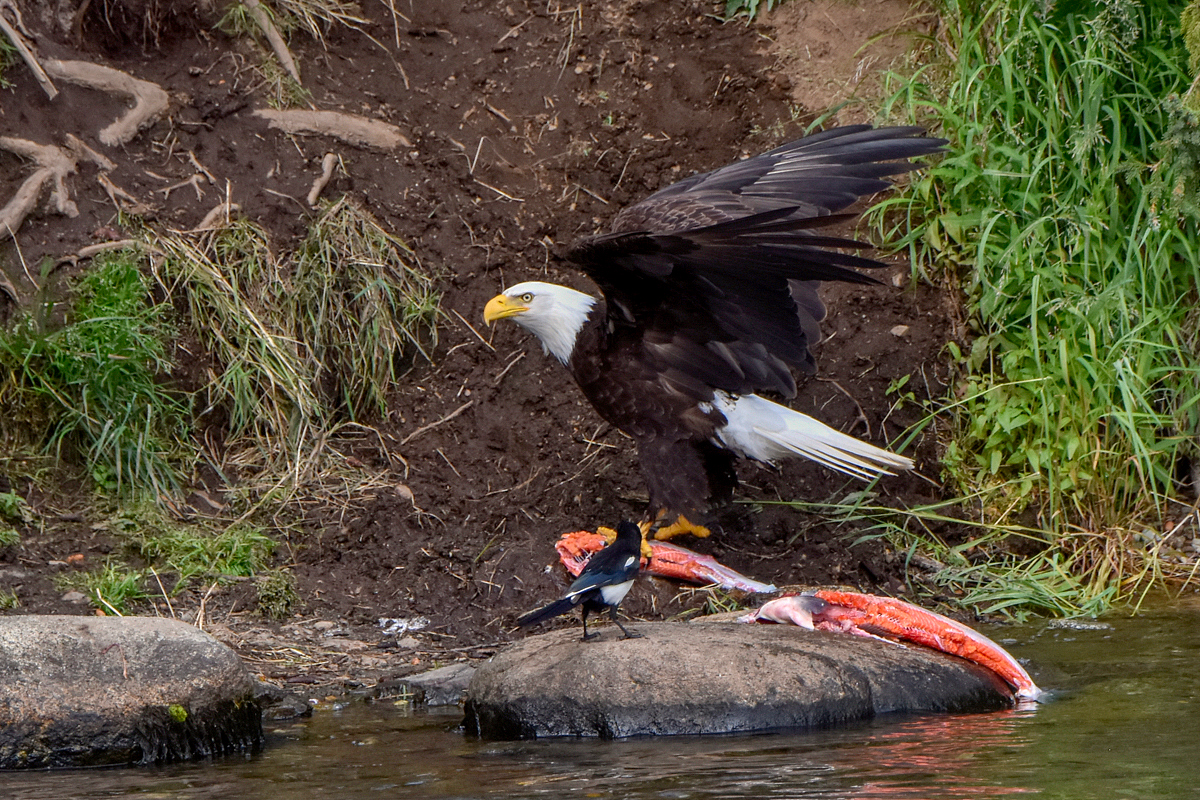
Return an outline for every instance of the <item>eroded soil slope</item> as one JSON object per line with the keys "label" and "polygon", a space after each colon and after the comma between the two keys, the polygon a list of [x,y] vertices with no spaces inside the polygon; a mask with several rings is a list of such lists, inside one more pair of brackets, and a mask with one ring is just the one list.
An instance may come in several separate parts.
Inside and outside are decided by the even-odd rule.
{"label": "eroded soil slope", "polygon": [[[452,657],[479,655],[514,636],[514,615],[552,597],[567,584],[551,545],[561,532],[639,515],[644,499],[630,442],[596,418],[559,367],[515,326],[482,327],[482,306],[502,285],[534,277],[589,288],[558,256],[575,236],[601,231],[619,208],[673,181],[794,139],[823,108],[796,104],[838,101],[879,63],[835,53],[837,74],[789,77],[787,71],[835,69],[793,42],[805,16],[781,17],[781,27],[720,22],[715,2],[618,0],[570,5],[554,2],[364,3],[362,30],[331,26],[323,44],[298,34],[290,42],[313,107],[380,119],[397,126],[409,143],[386,151],[355,146],[329,137],[282,134],[251,112],[269,105],[260,69],[265,52],[212,27],[220,14],[201,2],[25,3],[40,56],[103,63],[167,90],[170,110],[123,147],[104,146],[97,133],[127,109],[124,98],[66,83],[52,102],[23,65],[9,69],[12,88],[0,92],[0,134],[61,146],[71,133],[114,163],[108,170],[85,158],[66,184],[79,215],[66,217],[42,205],[2,247],[0,262],[13,294],[0,296],[4,316],[58,292],[89,262],[64,260],[97,241],[121,236],[113,185],[144,205],[152,225],[189,230],[227,199],[272,232],[277,248],[287,248],[315,214],[305,200],[328,151],[341,159],[324,197],[351,196],[414,248],[423,265],[441,276],[443,325],[432,363],[418,362],[395,392],[377,435],[342,444],[377,479],[371,491],[301,508],[299,524],[279,531],[281,560],[297,577],[303,608],[289,625],[272,625],[247,610],[245,586],[193,590],[175,599],[174,612],[192,618],[203,604],[203,624],[238,644],[268,677],[301,681],[392,676]],[[926,288],[907,286],[898,263],[883,287],[827,287],[827,339],[818,350],[819,376],[804,384],[794,406],[854,435],[885,445],[921,416],[915,404],[896,405],[887,388],[906,375],[917,399],[941,391],[940,350],[952,335],[949,302]],[[902,560],[875,542],[852,547],[853,534],[773,501],[837,499],[862,488],[811,464],[788,464],[778,470],[743,464],[744,503],[724,514],[712,540],[690,543],[753,577],[781,585],[844,583],[891,592],[902,588]],[[71,553],[96,566],[116,547],[84,487],[48,486],[8,468],[11,485],[29,498],[40,520],[22,531],[22,545],[0,550],[0,581],[16,590],[23,612],[88,613],[85,605],[65,601],[51,578]],[[643,579],[624,606],[633,617],[669,617],[703,604],[703,598],[666,581]],[[908,448],[921,473],[882,481],[876,491],[910,504],[936,494],[936,444],[930,431]],[[904,13],[868,18],[838,2],[818,6],[850,40],[860,42]],[[0,188],[8,197],[31,170],[20,158],[0,152]],[[408,638],[383,635],[378,619],[425,617],[431,624]],[[219,463],[221,430],[205,434]],[[58,265],[46,276],[33,267],[47,258]]]}

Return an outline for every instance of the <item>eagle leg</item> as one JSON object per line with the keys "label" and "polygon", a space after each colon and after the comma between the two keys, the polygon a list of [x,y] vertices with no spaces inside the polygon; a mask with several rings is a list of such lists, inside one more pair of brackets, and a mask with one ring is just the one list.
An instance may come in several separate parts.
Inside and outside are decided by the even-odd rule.
{"label": "eagle leg", "polygon": [[[645,520],[637,524],[642,532],[641,557],[648,562],[652,557],[652,550],[648,540],[648,536],[654,524]],[[605,526],[597,526],[596,533],[603,536],[608,544],[612,544],[616,538],[616,530]]]}

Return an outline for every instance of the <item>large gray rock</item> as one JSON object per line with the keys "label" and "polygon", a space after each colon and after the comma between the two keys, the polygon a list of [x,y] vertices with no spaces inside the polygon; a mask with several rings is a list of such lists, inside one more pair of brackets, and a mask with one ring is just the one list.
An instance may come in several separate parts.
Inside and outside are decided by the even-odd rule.
{"label": "large gray rock", "polygon": [[254,700],[255,683],[234,651],[194,627],[171,619],[50,616],[12,616],[0,618],[0,768],[30,768],[157,763],[259,748],[262,742],[261,714]]}
{"label": "large gray rock", "polygon": [[503,739],[560,736],[622,737],[653,734],[708,734],[828,726],[892,712],[964,712],[994,710],[1012,705],[1012,694],[998,677],[980,666],[918,646],[904,647],[876,640],[777,625],[637,623],[642,639],[622,640],[617,629],[605,628],[600,639],[581,643],[578,630],[564,630],[527,638],[477,669],[466,694],[466,731],[488,738]]}

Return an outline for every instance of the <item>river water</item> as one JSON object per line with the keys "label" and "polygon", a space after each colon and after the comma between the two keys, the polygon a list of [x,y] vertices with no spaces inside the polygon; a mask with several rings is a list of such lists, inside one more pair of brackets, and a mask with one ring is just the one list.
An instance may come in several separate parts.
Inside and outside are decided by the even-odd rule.
{"label": "river water", "polygon": [[269,731],[268,746],[260,755],[157,768],[0,774],[0,797],[15,800],[87,800],[103,798],[214,798],[374,800],[380,798],[884,798],[941,800],[1033,794],[1067,800],[1180,800],[1200,797],[1200,606],[1074,623],[1039,621],[1025,625],[982,629],[1025,662],[1051,698],[1030,708],[981,715],[884,718],[834,730],[720,737],[663,737],[621,741],[561,740],[481,743],[458,732],[459,713],[414,713],[400,706],[354,702]]}

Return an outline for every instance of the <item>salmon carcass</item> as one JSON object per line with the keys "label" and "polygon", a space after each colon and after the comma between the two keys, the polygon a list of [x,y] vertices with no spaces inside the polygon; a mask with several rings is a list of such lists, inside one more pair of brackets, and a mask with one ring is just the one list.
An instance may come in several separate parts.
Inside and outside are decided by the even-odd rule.
{"label": "salmon carcass", "polygon": [[879,638],[886,637],[924,645],[971,661],[992,670],[1012,687],[1017,700],[1035,701],[1043,694],[1026,670],[1008,653],[992,640],[957,621],[898,599],[837,590],[818,590],[811,593],[786,595],[768,602],[757,611],[739,618],[740,622],[779,622],[797,625],[805,628],[848,633]]}
{"label": "salmon carcass", "polygon": [[[715,584],[724,588],[753,593],[772,593],[778,591],[777,587],[753,580],[721,564],[712,558],[664,541],[651,540],[649,544],[652,555],[649,560],[642,558],[641,569],[653,575],[690,581],[704,585]],[[566,569],[574,576],[578,576],[590,557],[609,542],[603,534],[586,531],[576,531],[562,535],[555,546]]]}

